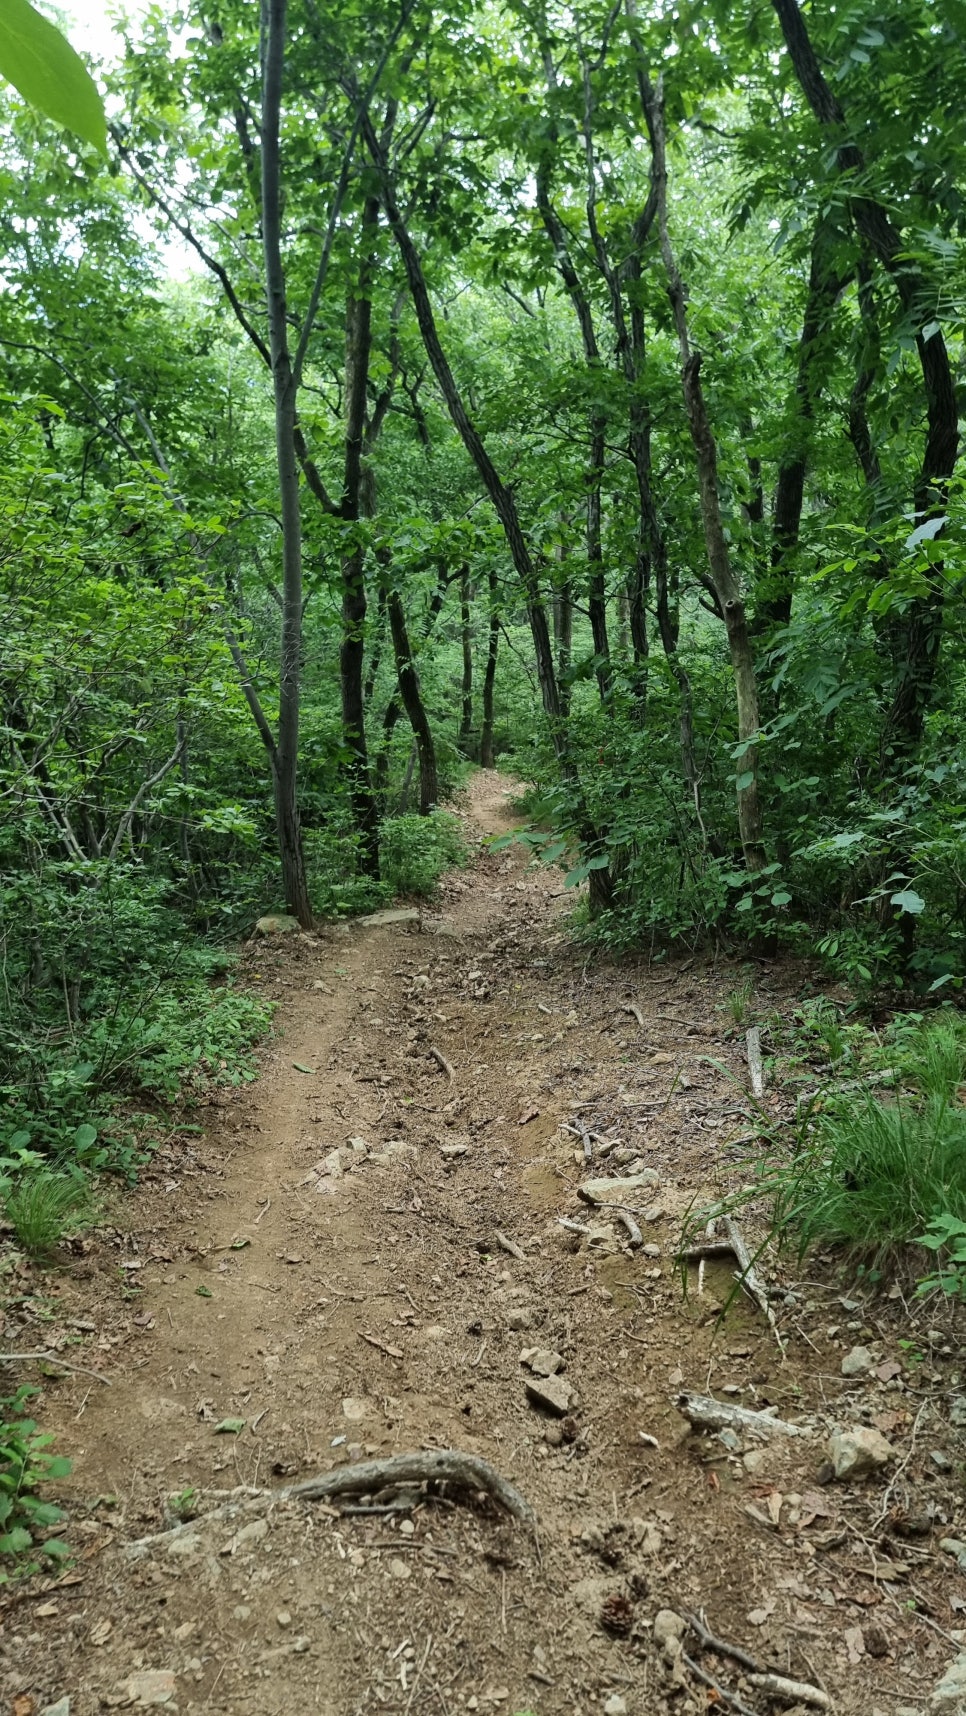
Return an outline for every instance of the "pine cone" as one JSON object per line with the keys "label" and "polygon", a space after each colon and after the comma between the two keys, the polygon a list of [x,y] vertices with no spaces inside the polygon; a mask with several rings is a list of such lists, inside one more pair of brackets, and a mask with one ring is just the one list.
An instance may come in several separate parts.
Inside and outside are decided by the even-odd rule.
{"label": "pine cone", "polygon": [[627,1597],[621,1593],[615,1592],[608,1596],[603,1603],[599,1617],[601,1628],[617,1637],[626,1637],[630,1634],[634,1617],[633,1606]]}

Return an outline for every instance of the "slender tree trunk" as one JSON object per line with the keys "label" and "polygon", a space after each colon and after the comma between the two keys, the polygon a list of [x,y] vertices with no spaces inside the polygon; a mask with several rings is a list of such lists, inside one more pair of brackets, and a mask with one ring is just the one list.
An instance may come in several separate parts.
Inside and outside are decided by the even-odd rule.
{"label": "slender tree trunk", "polygon": [[312,918],[304,861],[297,793],[302,619],[302,545],[298,469],[295,456],[296,388],[288,342],[285,280],[281,254],[281,182],[280,125],[287,8],[286,0],[262,0],[263,86],[261,141],[262,195],[262,235],[275,415],[275,445],[282,531],[282,622],[278,732],[273,757],[275,812],[286,908],[303,926],[311,926]]}
{"label": "slender tree trunk", "polygon": [[695,456],[710,580],[725,624],[736,691],[740,754],[737,793],[738,824],[746,869],[754,875],[763,869],[766,858],[758,790],[758,748],[759,716],[755,666],[744,603],[731,564],[720,508],[717,478],[717,451],[701,383],[701,353],[691,351],[687,315],[687,297],[670,242],[667,219],[666,165],[662,86],[652,87],[642,72],[646,115],[654,161],[654,175],[658,189],[658,217],[662,250],[681,357],[683,391]]}
{"label": "slender tree trunk", "polygon": [[[936,327],[927,335],[922,326],[925,309],[937,300],[936,284],[923,269],[883,204],[871,196],[857,195],[850,198],[851,215],[862,242],[890,276],[904,313],[918,330],[916,338],[926,405],[927,427],[923,459],[915,485],[914,502],[918,522],[941,518],[945,514],[949,481],[955,469],[959,445],[958,412],[954,378],[943,333]],[[886,731],[893,750],[901,760],[918,749],[938,663],[943,629],[943,567],[932,567],[933,581],[929,594],[910,603],[904,616],[904,634],[898,653],[898,679]],[[834,135],[838,168],[850,180],[861,182],[866,167],[861,149],[849,137],[845,114],[824,75],[797,0],[772,0],[795,73],[818,124]]]}
{"label": "slender tree trunk", "polygon": [[[347,768],[354,821],[360,837],[363,870],[370,876],[379,875],[378,830],[378,805],[370,776],[365,724],[365,696],[364,679],[367,596],[365,577],[365,548],[359,543],[344,557],[342,567],[342,641],[340,651],[340,683],[344,739],[349,755]],[[346,327],[346,386],[347,406],[344,478],[341,517],[350,524],[373,512],[371,474],[364,460],[368,378],[371,347],[371,281],[374,264],[372,247],[378,222],[379,201],[369,197],[363,211],[359,276],[350,289]]]}
{"label": "slender tree trunk", "polygon": [[497,602],[498,575],[495,567],[490,567],[488,580],[489,594],[489,611],[488,644],[482,696],[482,719],[480,760],[483,768],[492,770],[495,766],[494,739],[494,694],[500,631],[500,619]]}
{"label": "slender tree trunk", "polygon": [[755,632],[789,624],[794,592],[794,558],[798,546],[813,419],[825,381],[829,356],[827,333],[829,319],[838,296],[848,283],[848,278],[829,255],[837,232],[824,215],[817,221],[812,240],[809,283],[799,345],[797,371],[790,408],[791,435],[781,457],[775,494],[769,576],[757,602]]}
{"label": "slender tree trunk", "polygon": [[420,814],[425,815],[435,808],[439,799],[438,774],[434,740],[423,700],[408,635],[403,605],[396,589],[388,591],[388,615],[394,651],[400,693],[413,732],[418,754],[420,777]]}
{"label": "slender tree trunk", "polygon": [[460,571],[460,613],[462,660],[461,699],[461,716],[457,744],[466,756],[469,752],[473,723],[473,662],[469,568],[465,564]]}

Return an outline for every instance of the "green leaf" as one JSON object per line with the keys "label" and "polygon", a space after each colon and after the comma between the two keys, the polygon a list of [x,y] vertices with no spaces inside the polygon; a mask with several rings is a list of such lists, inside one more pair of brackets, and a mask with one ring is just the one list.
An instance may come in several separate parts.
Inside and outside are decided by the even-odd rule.
{"label": "green leaf", "polygon": [[204,1284],[200,1284],[195,1290],[196,1295],[207,1298],[212,1298],[213,1296],[211,1289]]}
{"label": "green leaf", "polygon": [[298,1061],[293,1061],[292,1065],[295,1069],[304,1074],[314,1074],[314,1069]]}
{"label": "green leaf", "polygon": [[227,1417],[214,1426],[214,1434],[240,1434],[245,1427],[247,1420],[243,1418]]}
{"label": "green leaf", "polygon": [[107,130],[101,94],[80,58],[60,31],[25,0],[4,0],[0,26],[0,74],[33,106],[98,149],[104,155],[107,151]]}
{"label": "green leaf", "polygon": [[74,1134],[73,1143],[78,1150],[85,1150],[90,1148],[97,1139],[97,1129],[88,1123],[84,1123],[77,1128]]}
{"label": "green leaf", "polygon": [[909,888],[892,895],[890,899],[890,903],[905,912],[912,914],[919,914],[925,910],[925,900],[917,893]]}
{"label": "green leaf", "polygon": [[755,777],[754,771],[750,770],[746,770],[736,777],[736,790],[740,792],[745,790],[753,784]]}
{"label": "green leaf", "polygon": [[777,907],[787,905],[791,900],[792,896],[787,890],[779,889],[771,895],[771,904]]}
{"label": "green leaf", "polygon": [[33,1540],[29,1531],[22,1527],[15,1526],[11,1531],[0,1537],[0,1553],[13,1554],[22,1553],[32,1547]]}

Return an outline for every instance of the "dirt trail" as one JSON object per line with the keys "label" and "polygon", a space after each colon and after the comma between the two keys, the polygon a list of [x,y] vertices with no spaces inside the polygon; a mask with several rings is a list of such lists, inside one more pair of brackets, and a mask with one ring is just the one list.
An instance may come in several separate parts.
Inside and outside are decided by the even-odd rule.
{"label": "dirt trail", "polygon": [[[827,1686],[842,1712],[893,1712],[916,1701],[955,1649],[940,1627],[903,1628],[892,1588],[862,1571],[862,1519],[850,1538],[842,1491],[815,1491],[818,1448],[773,1443],[753,1457],[689,1433],[672,1404],[681,1385],[795,1416],[810,1405],[840,1410],[839,1350],[825,1330],[834,1288],[789,1314],[787,1362],[753,1308],[737,1302],[721,1327],[713,1314],[731,1276],[709,1268],[710,1293],[683,1302],[669,1256],[684,1207],[713,1174],[744,1124],[735,1086],[707,1056],[741,1069],[721,1008],[729,976],[680,968],[590,970],[561,928],[560,872],[530,871],[521,852],[480,852],[419,925],[353,926],[249,949],[248,977],[279,998],[278,1029],[256,1086],[213,1099],[204,1135],[173,1138],[124,1209],[125,1231],[47,1285],[50,1324],[79,1339],[64,1355],[105,1371],[110,1387],[80,1373],[47,1383],[46,1417],[74,1459],[72,1539],[82,1556],[68,1583],[20,1597],[3,1618],[0,1688],[35,1699],[16,1715],[69,1695],[71,1716],[147,1702],[197,1716],[353,1716],[376,1711],[632,1716],[707,1709],[698,1680],[675,1669],[651,1637],[658,1609],[703,1607],[713,1629],[797,1678]],[[421,1496],[412,1514],[244,1499],[169,1536],[171,1494],[283,1484],[358,1458],[440,1446],[482,1455],[524,1494],[540,1518],[540,1548],[490,1507]],[[603,1224],[577,1200],[579,1141],[560,1126],[575,1114],[619,1132],[652,1171],[641,1251],[601,1233],[589,1244],[557,1219]],[[522,1349],[556,1352],[579,1399],[563,1421],[534,1409]],[[507,828],[509,781],[478,773],[465,816],[473,837]],[[734,1689],[741,1669],[705,1659]],[[746,1686],[741,1695],[756,1713],[771,1707]]]}

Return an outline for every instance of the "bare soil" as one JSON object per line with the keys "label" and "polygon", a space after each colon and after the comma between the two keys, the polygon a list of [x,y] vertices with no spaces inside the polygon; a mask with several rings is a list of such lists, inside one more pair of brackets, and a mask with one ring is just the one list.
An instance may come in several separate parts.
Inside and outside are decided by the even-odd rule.
{"label": "bare soil", "polygon": [[[826,1691],[844,1716],[926,1709],[931,1689],[956,1653],[966,1580],[941,1540],[965,1536],[962,1429],[949,1422],[966,1356],[952,1310],[864,1296],[816,1260],[802,1282],[769,1265],[786,1355],[747,1296],[728,1299],[734,1263],[710,1262],[685,1298],[673,1254],[691,1201],[741,1176],[747,1071],[726,998],[744,974],[706,963],[605,965],[572,941],[559,872],[531,868],[519,849],[491,852],[480,837],[512,826],[507,778],[477,773],[462,811],[476,855],[417,924],[353,925],[248,946],[246,980],[279,999],[276,1029],[256,1085],[210,1097],[200,1133],[174,1133],[106,1227],[55,1271],[9,1262],[3,1350],[56,1350],[75,1371],[18,1366],[15,1379],[43,1382],[41,1417],[75,1465],[65,1493],[77,1563],[61,1579],[35,1578],[0,1601],[0,1708],[25,1716],[68,1696],[71,1716],[146,1704],[206,1716],[518,1713],[582,1716],[790,1708],[749,1683],[740,1664],[684,1643],[717,1692],[654,1640],[659,1610],[703,1611],[709,1629],[772,1669]],[[369,1497],[362,1510],[245,1495],[241,1486],[276,1487],[365,1458],[441,1447],[483,1456],[537,1511],[538,1538],[477,1495],[413,1493],[409,1512]],[[613,1212],[589,1210],[576,1191],[588,1174],[620,1173],[612,1157],[586,1170],[573,1121],[620,1142],[658,1176],[635,1203],[645,1245],[632,1250],[619,1223],[590,1242],[558,1219],[605,1227]],[[682,1387],[813,1426],[812,1438],[732,1445],[691,1431],[674,1406]],[[823,1436],[849,1424],[876,1425],[894,1443],[895,1461],[866,1482],[821,1484]],[[577,1399],[563,1419],[542,1413],[527,1396],[529,1348],[556,1352]],[[790,1011],[802,974],[763,971],[754,977],[758,1008]],[[841,1359],[856,1344],[873,1351],[875,1371],[845,1379]]]}

